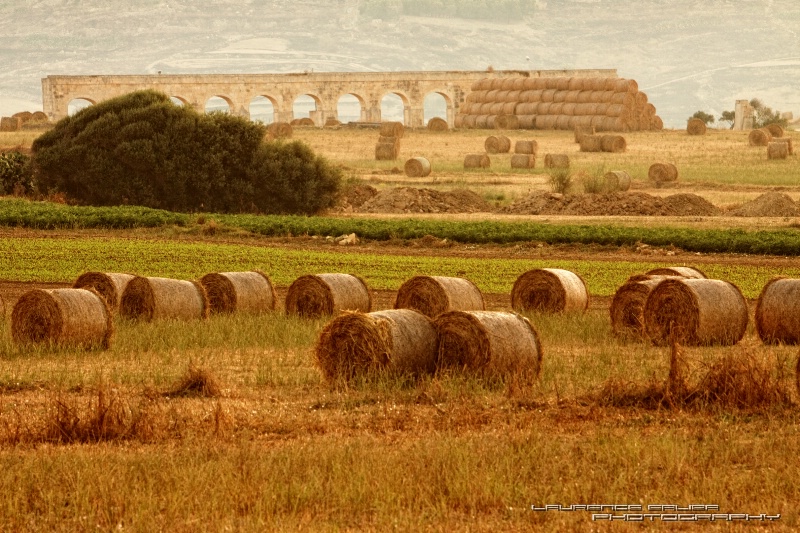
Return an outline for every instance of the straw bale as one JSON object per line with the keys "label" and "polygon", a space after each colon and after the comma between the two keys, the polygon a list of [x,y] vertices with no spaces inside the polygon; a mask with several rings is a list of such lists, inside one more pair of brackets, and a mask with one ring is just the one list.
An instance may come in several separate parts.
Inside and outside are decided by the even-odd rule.
{"label": "straw bale", "polygon": [[120,313],[122,317],[148,321],[160,319],[200,319],[207,318],[209,310],[208,299],[205,289],[200,283],[191,281],[154,277],[147,277],[135,276],[127,285],[122,295],[120,306]]}
{"label": "straw bale", "polygon": [[658,183],[676,181],[678,178],[678,174],[677,167],[671,163],[654,163],[649,167],[648,174],[649,179]]}
{"label": "straw bale", "polygon": [[29,111],[21,111],[23,112],[19,112],[12,115],[12,118],[19,118],[20,120],[20,125],[26,124],[28,122],[32,120],[33,115],[34,114]]}
{"label": "straw bale", "polygon": [[490,115],[477,115],[475,123],[475,127],[479,129],[486,129],[489,119]]}
{"label": "straw bale", "polygon": [[464,116],[463,125],[463,127],[468,128],[476,128],[477,126],[477,116],[473,115],[468,115],[470,116]]}
{"label": "straw bale", "polygon": [[550,90],[557,90],[558,84],[558,78],[554,77],[547,77],[549,78],[544,78],[545,84],[545,89]]}
{"label": "straw bale", "polygon": [[525,382],[533,382],[539,377],[543,353],[538,333],[529,320],[515,313],[483,311],[453,311],[440,315],[434,322],[439,336],[438,369],[446,371],[450,370],[474,373],[483,378],[500,380],[520,378]]}
{"label": "straw bale", "polygon": [[[464,103],[480,103],[484,101],[483,99],[485,95],[485,91],[472,90],[471,92],[467,94],[465,98]],[[462,108],[463,110],[463,103]]]}
{"label": "straw bale", "polygon": [[621,104],[610,104],[607,109],[605,114],[608,116],[617,117],[621,117],[626,118],[630,116],[629,107],[625,106]]}
{"label": "straw bale", "polygon": [[22,122],[20,118],[16,117],[2,117],[0,120],[0,132],[12,132],[17,131],[21,128]]}
{"label": "straw bale", "polygon": [[521,91],[519,90],[512,90],[507,92],[503,101],[507,103],[518,103],[520,99],[520,95]]}
{"label": "straw bale", "polygon": [[438,354],[438,335],[431,319],[412,309],[397,309],[369,313],[355,312],[344,312],[328,323],[320,333],[315,349],[315,361],[327,382],[333,382],[340,379],[348,380],[358,376],[370,376],[383,374],[402,375],[416,375],[433,374]]}
{"label": "straw bale", "polygon": [[328,128],[333,127],[337,127],[342,125],[341,121],[337,119],[332,117],[328,117],[324,123],[324,127]]}
{"label": "straw bale", "polygon": [[122,295],[127,285],[134,277],[134,275],[123,273],[86,272],[78,277],[73,284],[73,288],[92,288],[98,292],[107,302],[112,312],[118,311]]}
{"label": "straw bale", "polygon": [[288,123],[284,122],[272,122],[267,128],[267,135],[273,138],[291,138],[293,134],[293,130],[292,126]]}
{"label": "straw bale", "polygon": [[501,89],[505,91],[509,91],[513,89],[516,79],[512,78],[503,78],[502,83]]}
{"label": "straw bale", "polygon": [[524,84],[526,80],[526,78],[521,77],[513,80],[512,90],[516,91],[520,91],[524,89]]}
{"label": "straw bale", "polygon": [[556,89],[547,89],[542,92],[541,101],[544,102],[553,102],[554,96],[556,92]]}
{"label": "straw bale", "polygon": [[489,157],[484,153],[479,154],[466,154],[464,161],[464,169],[475,168],[489,168],[491,163]]}
{"label": "straw bale", "polygon": [[528,271],[519,276],[513,286],[511,293],[511,306],[516,311],[539,311],[547,313],[555,313],[579,311],[583,312],[588,308],[589,294],[583,279],[575,273],[564,269],[542,268]]}
{"label": "straw bale", "polygon": [[613,104],[622,105],[629,107],[633,106],[635,103],[635,98],[633,94],[626,92],[618,92],[613,94],[611,99],[609,103]]}
{"label": "straw bale", "polygon": [[575,143],[580,143],[582,139],[585,135],[594,135],[595,131],[591,127],[587,127],[579,125],[574,128],[574,137]]}
{"label": "straw bale", "polygon": [[62,289],[34,289],[21,296],[14,306],[11,317],[11,331],[14,342],[20,344],[34,344],[45,343],[60,346],[76,346],[86,348],[99,347],[105,349],[109,348],[114,331],[112,313],[105,299],[92,289],[66,288]]}
{"label": "straw bale", "polygon": [[605,152],[618,153],[622,153],[626,151],[627,144],[626,140],[623,136],[617,135],[603,135],[601,138],[602,150]]}
{"label": "straw bale", "polygon": [[390,121],[388,122],[382,122],[380,128],[380,136],[390,137],[401,138],[404,136],[404,128],[403,123],[395,121]]}
{"label": "straw bale", "polygon": [[568,89],[571,91],[581,91],[584,87],[584,78],[578,77],[571,77],[570,80]]}
{"label": "straw bale", "polygon": [[456,129],[464,127],[464,116],[465,115],[457,114],[454,119],[454,128]]}
{"label": "straw bale", "polygon": [[568,91],[571,79],[570,77],[557,77],[556,80],[556,89],[560,91]]}
{"label": "straw bale", "polygon": [[300,118],[294,119],[290,122],[290,125],[295,126],[306,127],[311,126],[315,126],[314,121],[309,117]]}
{"label": "straw bale", "polygon": [[538,150],[538,145],[537,141],[533,140],[518,140],[515,144],[514,153],[519,154],[529,154],[536,155]]}
{"label": "straw bale", "polygon": [[575,105],[574,112],[575,115],[582,115],[593,116],[597,114],[597,104],[593,103],[580,103]]}
{"label": "straw bale", "polygon": [[473,91],[477,86],[477,90],[487,91],[491,88],[493,79],[489,78],[483,78],[473,84]]}
{"label": "straw bale", "polygon": [[498,90],[502,89],[504,82],[504,78],[494,78],[493,80],[492,78],[491,89],[494,90]]}
{"label": "straw bale", "polygon": [[545,78],[535,78],[534,81],[533,89],[536,90],[546,90],[548,87],[548,80]]}
{"label": "straw bale", "polygon": [[788,137],[783,137],[779,138],[773,138],[772,142],[776,142],[785,143],[787,146],[787,153],[788,155],[792,155],[794,154],[793,149],[793,145],[792,138]]}
{"label": "straw bale", "polygon": [[553,96],[553,102],[556,103],[564,103],[567,95],[569,91],[561,90],[556,90],[556,91]]}
{"label": "straw bale", "polygon": [[638,84],[633,80],[618,78],[615,84],[614,91],[618,93],[634,93],[638,91]]}
{"label": "straw bale", "polygon": [[505,129],[503,130],[519,129],[519,120],[517,116],[512,114],[503,114],[497,116],[494,124],[496,129]]}
{"label": "straw bale", "polygon": [[525,115],[518,115],[519,125],[520,129],[535,129],[535,124],[536,114],[527,114]]}
{"label": "straw bale", "polygon": [[580,142],[580,152],[599,152],[603,151],[602,136],[598,135],[583,135]]}
{"label": "straw bale", "polygon": [[687,123],[687,131],[688,135],[705,135],[707,131],[706,125],[704,121],[698,118],[690,118]]}
{"label": "straw bale", "polygon": [[276,310],[277,303],[277,294],[270,278],[263,272],[257,271],[209,273],[202,277],[200,281],[207,294],[209,310],[211,314],[232,313],[262,313]]}
{"label": "straw bale", "polygon": [[426,177],[430,175],[431,171],[431,166],[429,160],[423,157],[415,157],[407,160],[404,166],[405,174],[409,177]]}
{"label": "straw bale", "polygon": [[448,131],[449,127],[447,122],[445,119],[438,117],[433,117],[428,121],[427,128],[430,131],[434,131],[439,132],[444,131]]}
{"label": "straw bale", "polygon": [[496,136],[491,136],[487,137],[484,144],[486,152],[493,154],[500,153],[506,153],[510,152],[511,142],[507,136],[501,135]]}
{"label": "straw bale", "polygon": [[537,114],[538,103],[521,103],[516,105],[515,113],[517,116],[526,115],[533,115]]}
{"label": "straw bale", "polygon": [[673,278],[662,281],[651,292],[646,301],[643,313],[646,335],[656,345],[666,345],[673,341],[683,345],[708,345],[713,344],[730,345],[735,344],[744,336],[749,319],[747,303],[738,287],[726,281],[706,279]]}
{"label": "straw bale", "polygon": [[577,96],[576,103],[591,103],[592,99],[592,91],[588,90],[583,90],[579,92]]}
{"label": "straw bale", "polygon": [[783,128],[778,124],[773,123],[765,126],[764,128],[770,133],[773,138],[783,138],[785,133]]}
{"label": "straw bale", "polygon": [[551,114],[549,112],[551,104],[553,103],[549,102],[538,102],[536,110],[536,114],[543,116]]}
{"label": "straw bale", "polygon": [[494,89],[491,90],[487,91],[484,99],[483,102],[489,103],[493,103],[497,101],[497,96],[500,90]]}
{"label": "straw bale", "polygon": [[399,154],[399,140],[397,139],[391,142],[380,142],[376,144],[375,155],[376,160],[396,160]]}
{"label": "straw bale", "polygon": [[627,171],[610,171],[604,174],[605,187],[608,192],[624,192],[629,190],[631,185],[631,178]]}
{"label": "straw bale", "polygon": [[568,155],[564,154],[545,154],[544,164],[545,168],[569,168],[569,159]]}
{"label": "straw bale", "polygon": [[653,120],[651,128],[654,131],[659,131],[663,130],[663,120],[657,115],[653,117]]}
{"label": "straw bale", "polygon": [[30,122],[48,122],[48,118],[47,114],[41,111],[37,111],[33,113],[31,117]]}
{"label": "straw bale", "polygon": [[486,122],[485,127],[489,129],[495,129],[495,125],[497,118],[498,115],[490,115],[486,117]]}
{"label": "straw bale", "polygon": [[646,299],[654,288],[662,281],[674,277],[663,275],[637,275],[630,278],[617,290],[613,298],[609,309],[613,334],[618,336],[635,338],[640,339],[644,338],[644,317],[643,312]]}
{"label": "straw bale", "polygon": [[562,112],[563,106],[563,102],[552,102],[549,107],[548,112],[548,114],[553,115],[560,115]]}
{"label": "straw bale", "polygon": [[414,309],[429,317],[434,318],[444,312],[456,310],[465,311],[486,309],[482,293],[473,282],[464,278],[436,276],[416,276],[403,283],[398,290],[394,307],[395,309],[406,308]]}
{"label": "straw bale", "polygon": [[788,143],[782,142],[770,142],[767,147],[767,154],[769,159],[786,159],[788,156]]}
{"label": "straw bale", "polygon": [[635,94],[635,105],[640,108],[644,106],[644,105],[648,103],[648,98],[646,94],[646,93],[640,91],[636,93]]}
{"label": "straw bale", "polygon": [[511,156],[511,168],[528,169],[535,168],[536,155],[530,154],[520,154],[516,153]]}
{"label": "straw bale", "polygon": [[532,90],[536,89],[537,83],[538,83],[536,79],[537,78],[525,78],[523,82],[523,90]]}
{"label": "straw bale", "polygon": [[659,267],[646,272],[645,275],[652,276],[660,275],[663,276],[671,276],[689,279],[705,279],[708,277],[701,270],[695,267],[683,266],[671,266],[667,267]]}
{"label": "straw bale", "polygon": [[371,293],[365,282],[358,276],[340,273],[326,273],[328,274],[305,275],[298,278],[289,286],[285,301],[285,309],[287,314],[300,316],[306,318],[316,318],[333,315],[343,310],[367,312],[371,311],[372,299]]}
{"label": "straw bale", "polygon": [[571,116],[575,115],[575,112],[577,105],[576,103],[567,102],[565,103],[564,103],[561,109],[562,114]]}
{"label": "straw bale", "polygon": [[563,102],[568,103],[577,103],[580,92],[579,90],[570,90],[566,92],[565,92],[563,100]]}
{"label": "straw bale", "polygon": [[755,325],[758,336],[765,344],[775,344],[779,343],[794,345],[800,343],[800,279],[777,277],[772,279],[765,285],[760,294],[756,305],[755,316]]}
{"label": "straw bale", "polygon": [[761,129],[757,129],[751,130],[748,137],[748,141],[750,146],[767,146],[772,140],[772,136],[770,132],[763,128]]}
{"label": "straw bale", "polygon": [[547,130],[551,130],[555,128],[557,117],[553,115],[546,115],[538,114],[535,120],[536,129]]}

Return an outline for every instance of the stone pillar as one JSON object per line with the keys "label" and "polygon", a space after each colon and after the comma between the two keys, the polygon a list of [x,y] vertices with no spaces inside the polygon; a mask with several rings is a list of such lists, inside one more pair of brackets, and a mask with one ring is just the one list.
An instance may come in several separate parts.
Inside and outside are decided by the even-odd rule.
{"label": "stone pillar", "polygon": [[754,111],[747,100],[737,100],[735,106],[735,117],[733,129],[736,130],[749,130],[753,128],[754,115]]}
{"label": "stone pillar", "polygon": [[366,109],[362,109],[362,121],[367,122],[381,122],[381,112],[380,101],[370,103]]}
{"label": "stone pillar", "polygon": [[291,109],[287,111],[287,110],[280,109],[274,108],[273,115],[273,122],[282,122],[289,123],[293,118],[293,112]]}
{"label": "stone pillar", "polygon": [[424,126],[424,111],[423,107],[418,107],[404,106],[404,126],[412,128],[419,128]]}

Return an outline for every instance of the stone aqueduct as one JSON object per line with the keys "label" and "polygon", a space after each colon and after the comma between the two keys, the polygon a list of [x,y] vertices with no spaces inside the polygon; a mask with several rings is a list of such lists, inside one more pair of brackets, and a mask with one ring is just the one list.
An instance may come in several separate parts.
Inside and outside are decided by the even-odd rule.
{"label": "stone aqueduct", "polygon": [[77,98],[95,103],[141,89],[153,89],[163,92],[202,113],[209,98],[218,97],[226,101],[231,113],[250,118],[250,103],[260,95],[272,102],[274,121],[290,122],[294,118],[293,106],[296,99],[304,95],[310,96],[316,104],[316,110],[309,113],[316,126],[323,126],[328,118],[338,119],[338,102],[343,95],[353,95],[361,106],[360,122],[381,122],[381,100],[388,94],[395,94],[402,100],[404,109],[404,124],[409,127],[424,127],[424,100],[427,95],[434,93],[441,95],[446,103],[448,125],[452,127],[459,108],[474,81],[488,77],[616,77],[616,69],[597,69],[593,70],[433,71],[403,72],[365,72],[270,74],[211,74],[183,75],[167,74],[145,75],[100,75],[78,76],[52,75],[42,79],[43,109],[49,119],[55,121],[67,116],[69,103]]}

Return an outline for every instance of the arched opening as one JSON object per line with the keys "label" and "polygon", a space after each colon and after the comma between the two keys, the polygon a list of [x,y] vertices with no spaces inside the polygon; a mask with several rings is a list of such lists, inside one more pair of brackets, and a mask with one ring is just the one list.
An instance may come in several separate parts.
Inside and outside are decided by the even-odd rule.
{"label": "arched opening", "polygon": [[95,104],[95,102],[86,98],[76,98],[71,100],[68,104],[67,109],[67,113],[69,117],[80,111]]}
{"label": "arched opening", "polygon": [[175,96],[171,96],[170,99],[172,103],[178,106],[182,107],[186,105],[187,105],[187,101],[184,99],[180,97]]}
{"label": "arched opening", "polygon": [[427,124],[430,119],[437,117],[448,121],[448,111],[451,107],[449,99],[445,94],[437,92],[431,92],[425,96],[423,104],[424,124]]}
{"label": "arched opening", "polygon": [[294,101],[292,110],[293,112],[293,119],[309,118],[314,119],[315,115],[318,110],[318,102],[317,98],[311,95],[306,94],[298,96]]}
{"label": "arched opening", "polygon": [[204,109],[206,113],[217,112],[231,113],[231,102],[227,99],[223,97],[219,96],[213,96],[206,101]]}
{"label": "arched opening", "polygon": [[249,104],[249,109],[250,119],[255,122],[260,122],[264,124],[272,124],[275,120],[274,116],[275,104],[273,100],[267,96],[259,95],[252,99]]}
{"label": "arched opening", "polygon": [[364,108],[364,103],[362,98],[353,94],[345,94],[340,97],[337,103],[337,112],[338,120],[343,123],[361,121]]}
{"label": "arched opening", "polygon": [[381,121],[396,121],[405,124],[408,111],[408,104],[404,97],[396,93],[388,93],[381,100]]}

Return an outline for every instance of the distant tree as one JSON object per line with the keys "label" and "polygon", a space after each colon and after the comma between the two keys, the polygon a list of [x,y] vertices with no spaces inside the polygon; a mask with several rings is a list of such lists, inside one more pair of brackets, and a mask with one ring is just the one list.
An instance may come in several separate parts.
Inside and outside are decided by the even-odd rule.
{"label": "distant tree", "polygon": [[761,128],[770,124],[777,124],[783,127],[788,126],[788,121],[784,118],[781,117],[780,111],[773,111],[771,107],[766,106],[760,99],[755,98],[750,101],[750,106],[754,108],[755,112],[754,117],[754,128]]}
{"label": "distant tree", "polygon": [[735,111],[731,110],[729,111],[723,111],[719,119],[720,122],[728,122],[730,125],[730,129],[732,129],[734,125],[735,119]]}
{"label": "distant tree", "polygon": [[715,119],[713,115],[706,113],[702,111],[696,111],[689,119],[696,118],[701,120],[707,125],[715,122]]}
{"label": "distant tree", "polygon": [[30,193],[32,188],[28,163],[29,157],[17,151],[12,151],[4,153],[0,153],[0,194],[11,194],[20,195]]}

